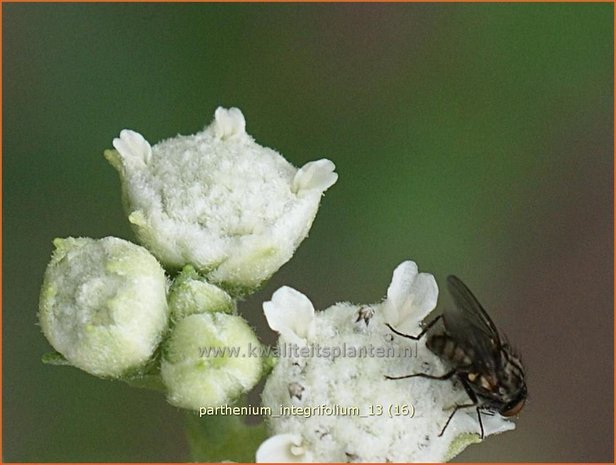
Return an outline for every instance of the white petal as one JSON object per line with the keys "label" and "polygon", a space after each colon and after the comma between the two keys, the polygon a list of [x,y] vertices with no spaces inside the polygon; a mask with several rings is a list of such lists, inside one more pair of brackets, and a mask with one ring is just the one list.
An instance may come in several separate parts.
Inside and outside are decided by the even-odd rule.
{"label": "white petal", "polygon": [[438,296],[438,286],[434,277],[434,276],[428,273],[419,273],[414,282],[412,288],[413,297],[412,302],[412,306],[408,309],[409,313],[408,317],[423,319],[436,307]]}
{"label": "white petal", "polygon": [[338,174],[334,172],[335,166],[333,162],[327,159],[323,159],[315,161],[309,162],[299,169],[294,178],[292,188],[295,193],[304,190],[316,189],[323,192],[333,185],[338,180]]}
{"label": "white petal", "polygon": [[136,160],[146,164],[151,160],[152,150],[150,144],[141,134],[131,130],[125,129],[120,132],[120,137],[113,140],[113,146],[121,155],[126,160]]}
{"label": "white petal", "polygon": [[302,439],[300,435],[294,434],[281,434],[270,437],[261,444],[256,453],[256,463],[286,463],[309,462],[312,460],[312,454],[302,446]]}
{"label": "white petal", "polygon": [[215,112],[215,128],[214,128],[216,137],[225,140],[241,136],[246,134],[245,129],[246,124],[245,119],[241,111],[237,108],[226,109],[219,106]]}
{"label": "white petal", "polygon": [[501,434],[500,433],[515,429],[516,425],[513,421],[502,416],[497,414],[491,416],[489,415],[483,415],[482,420],[484,428],[485,435]]}
{"label": "white petal", "polygon": [[391,282],[387,292],[387,299],[397,308],[401,308],[407,298],[413,283],[418,274],[418,268],[415,262],[411,261],[405,261],[396,267],[393,273]]}
{"label": "white petal", "polygon": [[289,287],[285,286],[277,290],[272,296],[272,300],[263,303],[263,309],[270,328],[278,332],[286,339],[290,342],[303,345],[307,339],[311,336],[314,325],[315,311],[311,302],[305,295],[298,291]]}
{"label": "white petal", "polygon": [[386,320],[398,330],[409,332],[419,328],[419,324],[436,306],[438,294],[438,287],[433,276],[427,273],[418,273],[417,265],[411,261],[405,261],[394,270],[392,281],[388,289],[386,301],[384,305]]}

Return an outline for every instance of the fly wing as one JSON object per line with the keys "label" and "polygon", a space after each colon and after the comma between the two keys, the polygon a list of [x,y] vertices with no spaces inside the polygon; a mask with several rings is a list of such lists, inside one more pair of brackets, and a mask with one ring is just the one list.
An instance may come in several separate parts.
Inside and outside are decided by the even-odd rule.
{"label": "fly wing", "polygon": [[500,355],[501,341],[496,327],[479,302],[465,284],[458,278],[452,275],[447,278],[449,290],[454,300],[455,307],[444,312],[444,323],[448,334],[462,347],[468,352],[474,352],[474,362],[487,368],[492,368],[497,365]]}

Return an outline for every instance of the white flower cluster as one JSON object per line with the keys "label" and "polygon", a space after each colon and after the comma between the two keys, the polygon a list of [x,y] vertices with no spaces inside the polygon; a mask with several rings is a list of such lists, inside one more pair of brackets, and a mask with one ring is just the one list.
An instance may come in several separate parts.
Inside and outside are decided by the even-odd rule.
{"label": "white flower cluster", "polygon": [[[192,410],[229,404],[258,384],[268,360],[246,354],[261,346],[253,330],[237,312],[236,300],[259,286],[289,260],[310,229],[323,193],[337,181],[334,164],[325,158],[296,169],[274,150],[260,146],[246,132],[241,110],[217,108],[213,122],[197,135],[175,137],[153,145],[135,131],[123,130],[105,156],[120,174],[125,207],[141,246],[111,236],[103,239],[75,238],[55,239],[56,249],[45,273],[38,314],[42,331],[58,354],[52,356],[95,375],[133,381],[153,378],[156,386],[163,386],[170,404]],[[462,386],[423,378],[393,380],[385,378],[419,373],[442,374],[446,368],[421,340],[414,342],[394,334],[388,326],[411,336],[421,332],[421,322],[436,306],[438,291],[433,275],[419,272],[414,262],[406,261],[397,267],[383,303],[359,306],[343,302],[317,313],[308,297],[290,287],[282,287],[262,306],[270,327],[279,333],[278,361],[266,383],[262,397],[264,406],[279,414],[267,419],[272,435],[257,449],[257,462],[428,462],[449,460],[469,444],[480,440],[475,409],[460,410],[441,435],[453,407],[469,401]],[[485,435],[495,434],[515,427],[497,414],[483,417]]]}
{"label": "white flower cluster", "polygon": [[[238,295],[252,291],[288,260],[309,231],[324,191],[336,182],[333,162],[323,159],[296,169],[278,153],[255,143],[245,130],[245,118],[237,108],[217,108],[213,122],[201,132],[192,136],[179,136],[152,146],[141,134],[125,129],[113,142],[115,149],[104,154],[120,174],[127,214],[143,247],[112,237],[97,240],[87,238],[55,240],[56,249],[46,271],[39,306],[39,320],[45,336],[64,361],[97,376],[118,378],[133,382],[141,376],[156,377],[164,386],[171,404],[194,410],[233,401],[256,385],[262,374],[262,360],[257,357],[245,358],[219,353],[213,359],[202,356],[202,347],[258,346],[259,342],[250,326],[237,313],[235,300],[226,290]],[[169,286],[161,263],[170,273],[182,269]]]}
{"label": "white flower cluster", "polygon": [[[384,376],[400,376],[416,373],[443,374],[447,369],[436,356],[429,351],[422,340],[416,342],[392,334],[386,323],[402,328],[409,334],[417,334],[421,331],[420,323],[436,305],[438,290],[434,277],[425,273],[419,273],[414,262],[406,261],[396,268],[384,303],[367,306],[357,306],[342,302],[316,314],[309,299],[298,291],[284,287],[275,292],[271,301],[264,303],[263,308],[270,327],[281,334],[278,342],[280,354],[285,344],[297,344],[310,350],[303,357],[301,350],[281,357],[267,381],[263,394],[263,404],[276,412],[281,407],[295,407],[300,414],[282,414],[268,419],[273,436],[263,443],[257,454],[257,462],[429,462],[449,460],[471,443],[479,441],[479,428],[475,409],[459,410],[441,438],[439,435],[454,406],[469,402],[464,389],[449,382],[418,378],[402,380],[388,380]],[[514,424],[497,415],[483,417],[485,435],[512,429]],[[314,416],[304,413],[317,407]],[[329,411],[319,406],[330,406]]]}

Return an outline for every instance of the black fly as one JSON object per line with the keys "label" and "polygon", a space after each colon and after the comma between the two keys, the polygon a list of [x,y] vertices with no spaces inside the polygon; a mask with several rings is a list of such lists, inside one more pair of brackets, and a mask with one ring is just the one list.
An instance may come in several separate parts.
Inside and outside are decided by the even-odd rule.
{"label": "black fly", "polygon": [[455,302],[455,308],[445,311],[431,322],[416,336],[407,335],[397,331],[388,324],[387,325],[395,334],[417,341],[442,317],[444,325],[444,332],[430,334],[426,343],[427,347],[452,368],[440,377],[421,373],[397,377],[386,376],[387,379],[401,379],[417,377],[439,380],[446,380],[456,376],[464,388],[470,399],[471,403],[456,405],[439,435],[440,437],[457,411],[464,408],[476,407],[482,438],[484,433],[480,410],[490,413],[496,412],[505,417],[516,416],[524,406],[527,394],[524,371],[521,361],[507,342],[502,340],[493,322],[472,293],[460,279],[450,275],[447,280],[449,290]]}

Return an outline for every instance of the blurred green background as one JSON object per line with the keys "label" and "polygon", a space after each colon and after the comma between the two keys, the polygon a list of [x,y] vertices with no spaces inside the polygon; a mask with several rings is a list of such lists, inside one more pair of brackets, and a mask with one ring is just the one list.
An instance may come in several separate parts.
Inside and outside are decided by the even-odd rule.
{"label": "blurred green background", "polygon": [[283,283],[301,289],[320,309],[342,300],[364,303],[379,301],[385,294],[394,266],[411,257],[442,284],[446,274],[456,273],[469,284],[522,353],[527,368],[530,399],[514,431],[471,447],[458,458],[465,461],[613,461],[613,244],[612,240],[613,106],[613,4],[3,4],[4,107],[3,184],[3,382],[4,461],[187,461],[182,412],[167,405],[160,395],[101,380],[71,368],[43,366],[39,357],[51,349],[35,324],[39,289],[55,236],[134,237],[121,210],[119,180],[101,154],[123,127],[137,130],[153,143],[165,137],[196,132],[212,119],[216,106],[239,106],[246,116],[248,132],[261,144],[275,148],[295,165],[326,156],[336,163],[340,181],[325,196],[309,238],[265,288],[240,306],[267,343],[275,339],[262,317],[261,304]]}

